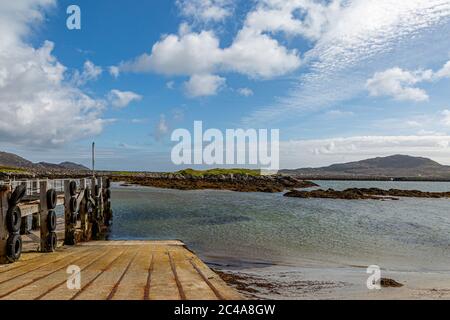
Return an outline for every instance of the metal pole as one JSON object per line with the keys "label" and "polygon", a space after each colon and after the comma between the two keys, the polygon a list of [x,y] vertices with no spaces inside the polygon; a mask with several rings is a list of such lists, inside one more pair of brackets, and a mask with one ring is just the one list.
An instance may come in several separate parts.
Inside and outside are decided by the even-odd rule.
{"label": "metal pole", "polygon": [[93,142],[92,145],[92,174],[94,178],[95,176],[95,142]]}

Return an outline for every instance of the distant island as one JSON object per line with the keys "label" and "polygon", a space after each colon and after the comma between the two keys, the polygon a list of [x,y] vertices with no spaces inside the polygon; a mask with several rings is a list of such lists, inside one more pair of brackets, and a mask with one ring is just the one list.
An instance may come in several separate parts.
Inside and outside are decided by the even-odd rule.
{"label": "distant island", "polygon": [[421,157],[414,157],[406,155],[395,155],[386,157],[380,157],[359,161],[340,164],[335,164],[327,167],[317,168],[306,168],[290,170],[281,170],[280,173],[305,179],[316,180],[396,180],[400,181],[405,180],[446,181],[450,181],[450,166],[442,165],[430,159]]}
{"label": "distant island", "polygon": [[26,159],[15,154],[0,151],[0,179],[4,179],[10,177],[29,177],[38,176],[36,177],[45,176],[50,177],[54,175],[61,175],[86,174],[90,169],[80,164],[66,161],[58,164],[54,164],[45,162],[34,163]]}
{"label": "distant island", "polygon": [[[446,166],[427,158],[404,155],[395,155],[386,157],[380,157],[359,161],[333,165],[319,168],[304,168],[288,170],[281,170],[273,177],[262,176],[259,170],[243,169],[213,169],[204,171],[187,169],[176,172],[142,172],[120,171],[97,171],[98,175],[110,175],[114,180],[129,183],[147,185],[166,188],[183,189],[183,190],[212,188],[213,189],[228,189],[238,191],[260,191],[275,192],[297,187],[308,187],[314,185],[309,180],[384,180],[407,181],[450,181],[450,166]],[[40,177],[56,178],[85,176],[90,174],[90,169],[83,165],[67,161],[57,164],[43,162],[35,163],[12,153],[0,152],[0,179]]]}

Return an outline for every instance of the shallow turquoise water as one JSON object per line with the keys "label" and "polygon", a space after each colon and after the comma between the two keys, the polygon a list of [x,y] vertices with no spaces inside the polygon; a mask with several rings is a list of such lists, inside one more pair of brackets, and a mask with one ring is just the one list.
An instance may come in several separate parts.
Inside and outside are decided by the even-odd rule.
{"label": "shallow turquoise water", "polygon": [[[358,201],[284,198],[281,194],[239,193],[224,191],[184,191],[137,187],[116,187],[113,191],[114,222],[111,233],[112,239],[181,239],[207,262],[233,266],[240,266],[271,263],[290,265],[302,265],[309,263],[320,265],[375,265],[398,270],[420,271],[429,270],[450,270],[450,199],[402,199],[398,201]],[[329,182],[319,182],[324,188],[371,187],[418,189],[426,191],[450,191],[450,183],[399,183],[377,182],[366,184],[362,182]]]}

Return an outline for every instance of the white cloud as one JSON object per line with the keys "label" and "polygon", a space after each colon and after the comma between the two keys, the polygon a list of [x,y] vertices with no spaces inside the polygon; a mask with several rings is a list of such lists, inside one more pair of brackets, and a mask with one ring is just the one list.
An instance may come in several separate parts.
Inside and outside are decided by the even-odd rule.
{"label": "white cloud", "polygon": [[269,79],[287,74],[297,69],[300,65],[300,58],[296,49],[290,50],[285,47],[280,45],[278,41],[266,34],[261,33],[249,28],[243,28],[238,34],[230,47],[223,50],[222,61],[222,65],[225,70],[229,70],[249,76],[253,78],[258,78]]}
{"label": "white cloud", "polygon": [[30,32],[31,24],[35,29],[44,18],[44,11],[54,5],[56,1],[46,0],[26,0],[22,1],[0,1],[0,138],[2,142],[18,145],[29,145],[35,147],[45,147],[60,146],[70,141],[95,135],[101,132],[103,127],[107,121],[101,118],[101,114],[104,108],[103,102],[93,98],[72,84],[65,76],[66,68],[52,54],[54,46],[52,42],[46,41],[42,46],[35,48],[25,41]]}
{"label": "white cloud", "polygon": [[442,115],[442,123],[446,126],[450,127],[450,110],[447,109],[443,111],[441,115]]}
{"label": "white cloud", "polygon": [[139,101],[142,100],[142,96],[133,92],[129,91],[120,91],[115,89],[110,91],[108,95],[108,99],[111,104],[115,107],[119,108],[123,108],[127,106],[131,103],[135,101]]}
{"label": "white cloud", "polygon": [[430,157],[439,162],[450,164],[450,136],[446,135],[436,135],[389,136],[358,136],[342,138],[337,138],[310,140],[302,140],[281,142],[280,147],[280,154],[281,164],[283,168],[294,168],[315,166],[324,166],[336,163],[354,161],[375,157],[401,154]]}
{"label": "white cloud", "polygon": [[84,64],[83,69],[84,70],[80,73],[77,69],[73,77],[73,81],[77,86],[81,86],[87,83],[87,82],[96,80],[99,78],[103,71],[101,67],[95,65],[95,64],[88,60]]}
{"label": "white cloud", "polygon": [[233,72],[245,75],[252,78],[261,79],[270,79],[290,73],[299,68],[301,62],[299,53],[295,49],[291,50],[287,48],[274,38],[260,30],[245,26],[239,31],[230,45],[224,49],[220,45],[220,41],[213,30],[194,32],[184,22],[180,27],[179,33],[166,35],[152,47],[151,53],[145,53],[130,61],[122,62],[117,68],[122,72],[153,72],[166,75],[191,76],[203,74],[212,75],[217,77],[221,74]]}
{"label": "white cloud", "polygon": [[428,101],[429,97],[426,91],[415,86],[423,82],[439,81],[444,78],[450,78],[450,61],[448,61],[441,69],[436,72],[432,70],[418,70],[413,72],[399,68],[398,67],[375,73],[373,77],[367,81],[366,86],[372,96],[387,96],[392,97],[397,100],[424,101]]}
{"label": "white cloud", "polygon": [[[343,2],[341,9],[336,12],[323,30],[321,35],[313,44],[313,48],[303,55],[303,63],[309,69],[288,92],[286,96],[269,105],[263,107],[243,119],[243,125],[257,123],[261,125],[285,119],[293,114],[330,107],[359,95],[366,90],[365,81],[376,72],[388,66],[398,65],[404,69],[420,66],[430,66],[448,59],[448,32],[450,28],[450,8],[448,0],[410,0],[406,1],[390,0],[349,0]],[[424,45],[426,43],[434,45]]]}
{"label": "white cloud", "polygon": [[120,73],[120,69],[116,66],[110,66],[108,69],[109,72],[111,76],[117,79],[119,77]]}
{"label": "white cloud", "polygon": [[209,96],[216,95],[218,91],[222,89],[226,84],[226,80],[218,76],[206,74],[202,75],[193,75],[185,84],[185,88],[186,92],[189,97],[196,97]]}
{"label": "white cloud", "polygon": [[241,95],[247,97],[253,96],[254,94],[253,90],[249,89],[251,88],[244,88],[246,87],[237,89],[237,92]]}
{"label": "white cloud", "polygon": [[374,77],[368,80],[366,86],[372,96],[387,96],[392,97],[397,100],[404,101],[408,100],[413,101],[426,101],[430,98],[424,90],[413,86],[427,79],[431,79],[429,72],[421,73],[423,72],[418,72],[414,73],[397,68],[393,68],[385,71],[375,73]]}
{"label": "white cloud", "polygon": [[337,109],[332,110],[328,111],[327,111],[325,115],[328,117],[337,118],[345,117],[349,117],[354,115],[354,113],[350,111],[345,111]]}
{"label": "white cloud", "polygon": [[450,61],[448,61],[440,70],[436,72],[435,77],[438,79],[446,78],[450,78]]}
{"label": "white cloud", "polygon": [[170,81],[166,83],[166,87],[170,90],[173,90],[175,87],[175,83],[174,81]]}
{"label": "white cloud", "polygon": [[149,119],[147,118],[133,118],[135,119],[131,119],[131,123],[136,124],[141,124],[148,123],[149,121]]}
{"label": "white cloud", "polygon": [[310,0],[259,0],[257,8],[248,15],[245,23],[249,28],[263,32],[283,32],[289,35],[300,36],[313,40],[317,40],[327,29],[329,24],[336,19],[341,11],[343,0],[333,0],[327,3]]}
{"label": "white cloud", "polygon": [[234,1],[232,0],[177,0],[176,4],[180,10],[182,15],[189,18],[193,18],[194,21],[201,22],[223,21],[223,20],[231,15],[233,11],[233,7]]}
{"label": "white cloud", "polygon": [[163,137],[169,133],[169,127],[164,114],[162,114],[161,116],[160,114],[160,119],[156,126],[155,131],[155,136],[156,140],[160,140]]}
{"label": "white cloud", "polygon": [[198,33],[193,32],[182,35],[168,35],[154,45],[151,54],[144,54],[132,61],[123,63],[119,67],[121,71],[136,72],[154,72],[166,75],[179,75],[210,74],[218,72],[237,72],[255,78],[271,78],[288,73],[300,67],[300,60],[296,50],[289,50],[282,46],[278,42],[267,35],[255,32],[249,29],[242,29],[230,47],[221,50],[219,40],[212,31],[202,31]]}

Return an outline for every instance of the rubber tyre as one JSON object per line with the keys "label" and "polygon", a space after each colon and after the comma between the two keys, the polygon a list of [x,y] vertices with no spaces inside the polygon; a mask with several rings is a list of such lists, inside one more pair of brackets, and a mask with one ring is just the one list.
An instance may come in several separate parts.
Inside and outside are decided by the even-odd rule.
{"label": "rubber tyre", "polygon": [[10,199],[9,200],[9,204],[11,207],[17,205],[25,195],[26,193],[26,186],[22,185],[18,185],[20,186],[17,186],[11,195]]}
{"label": "rubber tyre", "polygon": [[48,247],[46,248],[48,252],[53,252],[56,250],[57,246],[57,236],[55,232],[50,232],[47,237],[46,246]]}
{"label": "rubber tyre", "polygon": [[106,179],[105,184],[105,188],[108,189],[111,187],[111,181],[108,177],[108,179]]}
{"label": "rubber tyre", "polygon": [[69,204],[69,208],[72,213],[74,213],[78,211],[77,204],[77,199],[75,197],[71,197],[70,200]]}
{"label": "rubber tyre", "polygon": [[69,186],[69,192],[71,196],[75,196],[77,193],[77,185],[75,181],[70,181]]}
{"label": "rubber tyre", "polygon": [[8,209],[6,216],[6,225],[9,232],[10,233],[16,233],[20,231],[21,223],[21,211],[19,207],[17,206],[13,206]]}
{"label": "rubber tyre", "polygon": [[106,197],[107,199],[111,199],[111,190],[109,189],[107,189],[105,193],[106,193]]}
{"label": "rubber tyre", "polygon": [[11,263],[19,260],[22,252],[22,240],[20,235],[16,234],[11,234],[13,235],[10,235],[7,241],[7,249],[6,247],[7,258]]}
{"label": "rubber tyre", "polygon": [[56,208],[57,202],[57,195],[55,190],[53,189],[49,189],[51,190],[48,190],[46,195],[47,205],[47,209],[52,210]]}
{"label": "rubber tyre", "polygon": [[76,225],[78,220],[77,217],[78,219],[77,215],[78,217],[77,213],[73,212],[70,217],[70,222],[72,225]]}
{"label": "rubber tyre", "polygon": [[47,227],[49,232],[53,232],[56,230],[57,224],[57,218],[56,214],[54,210],[50,210],[48,213],[47,222]]}

